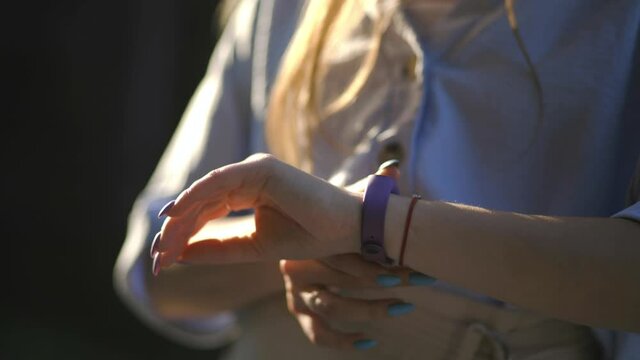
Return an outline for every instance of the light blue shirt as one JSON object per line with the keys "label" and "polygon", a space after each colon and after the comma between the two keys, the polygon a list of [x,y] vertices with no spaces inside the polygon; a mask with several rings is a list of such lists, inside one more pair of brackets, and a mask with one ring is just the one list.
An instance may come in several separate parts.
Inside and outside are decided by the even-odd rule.
{"label": "light blue shirt", "polygon": [[[461,33],[438,37],[438,26],[420,34],[419,14],[409,12],[408,16],[414,23],[424,55],[425,100],[417,120],[412,163],[415,191],[431,198],[508,211],[565,216],[614,216],[640,221],[640,195],[630,190],[640,182],[640,59],[639,53],[640,3],[632,1],[517,1],[517,11],[522,37],[540,79],[545,114],[540,120],[536,115],[536,96],[532,78],[503,70],[524,60],[504,22],[487,26],[463,47],[457,47],[464,33],[470,31],[482,17],[473,15],[488,11],[484,2],[463,1],[457,9],[467,17],[467,25],[459,28]],[[640,335],[596,330],[607,359],[640,359]]]}
{"label": "light blue shirt", "polygon": [[[640,93],[629,93],[629,86],[637,86],[638,73],[637,37],[640,20],[640,6],[637,2],[567,1],[517,1],[521,35],[541,82],[544,116],[540,119],[536,111],[537,99],[532,80],[525,67],[520,66],[522,73],[513,72],[514,64],[525,62],[505,21],[488,25],[462,47],[456,47],[460,37],[454,34],[436,40],[418,35],[425,55],[424,75],[425,100],[415,126],[413,168],[415,179],[415,191],[428,197],[494,209],[536,214],[575,216],[610,216],[624,209],[636,165],[640,158]],[[482,16],[474,17],[475,12],[487,12],[479,2],[463,1],[457,11],[464,12],[469,24],[458,28],[461,34],[474,27]],[[638,219],[637,205],[624,213]]]}
{"label": "light blue shirt", "polygon": [[[628,189],[640,181],[640,38],[640,2],[631,0],[610,1],[592,0],[522,0],[515,3],[523,42],[541,82],[542,94],[537,94],[528,68],[506,20],[500,0],[481,1],[461,0],[445,20],[426,29],[422,26],[420,10],[409,5],[402,11],[416,38],[422,84],[419,92],[397,93],[392,80],[385,86],[389,92],[382,94],[390,114],[412,118],[390,137],[373,136],[370,147],[346,159],[321,146],[318,173],[328,178],[342,172],[341,184],[362,178],[376,168],[376,155],[396,136],[406,155],[403,173],[406,180],[401,187],[405,194],[420,193],[426,198],[458,202],[498,210],[565,216],[617,216],[640,221],[640,197]],[[156,172],[132,212],[129,234],[115,270],[118,289],[132,303],[146,303],[141,261],[159,224],[151,222],[149,209],[158,207],[158,199],[169,198],[211,169],[241,159],[253,152],[265,151],[263,125],[269,90],[276,76],[280,60],[296,24],[302,1],[244,0],[216,48],[210,66]],[[627,360],[639,358],[640,342],[638,335],[597,331],[606,351],[606,359]],[[168,324],[184,332],[202,332],[211,323],[210,331],[230,327],[233,319],[230,313],[220,320],[203,319],[182,324]],[[415,111],[403,112],[411,95],[420,94]],[[153,318],[147,305],[131,305],[146,318]],[[537,111],[539,100],[544,105],[542,117]],[[393,43],[387,50],[390,57],[395,51]],[[363,96],[363,107],[373,97]],[[343,134],[337,127],[333,135]]]}

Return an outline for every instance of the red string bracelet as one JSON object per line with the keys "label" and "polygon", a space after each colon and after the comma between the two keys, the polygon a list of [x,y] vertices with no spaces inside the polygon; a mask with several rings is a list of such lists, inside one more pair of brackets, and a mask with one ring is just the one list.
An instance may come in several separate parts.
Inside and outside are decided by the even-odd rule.
{"label": "red string bracelet", "polygon": [[398,261],[399,266],[403,266],[404,262],[404,256],[408,235],[408,231],[411,223],[414,206],[421,197],[420,195],[414,194],[410,203],[405,223],[399,258],[399,263]]}

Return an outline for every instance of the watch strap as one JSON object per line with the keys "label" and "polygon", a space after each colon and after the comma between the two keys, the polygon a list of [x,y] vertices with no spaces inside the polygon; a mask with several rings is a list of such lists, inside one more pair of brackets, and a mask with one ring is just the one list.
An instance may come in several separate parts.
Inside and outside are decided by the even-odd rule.
{"label": "watch strap", "polygon": [[372,261],[388,265],[392,264],[393,260],[388,257],[384,247],[384,228],[387,205],[390,194],[397,194],[398,192],[396,181],[393,177],[373,174],[369,176],[368,184],[365,190],[363,199],[362,216],[361,247],[361,253],[365,260]]}

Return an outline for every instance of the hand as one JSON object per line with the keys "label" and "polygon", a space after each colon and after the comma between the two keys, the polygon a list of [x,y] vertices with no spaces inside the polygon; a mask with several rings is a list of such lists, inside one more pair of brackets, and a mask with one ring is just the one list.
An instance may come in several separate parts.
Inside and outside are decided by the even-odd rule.
{"label": "hand", "polygon": [[[231,263],[285,259],[318,258],[359,251],[361,195],[333,186],[327,182],[281,162],[267,154],[256,154],[243,161],[214,170],[194,183],[179,195],[174,204],[162,212],[169,216],[163,225],[154,256],[154,267],[158,269],[170,266],[179,259],[186,262]],[[189,239],[203,227],[208,221],[228,215],[230,210],[254,209],[256,230],[252,235],[210,239],[188,244]]]}
{"label": "hand", "polygon": [[403,285],[408,281],[410,269],[404,268],[388,268],[363,260],[359,254],[334,255],[320,260],[281,260],[280,267],[285,283],[288,309],[296,317],[303,331],[313,344],[340,349],[365,349],[375,346],[376,342],[361,333],[344,333],[333,328],[331,324],[355,322],[364,323],[408,313],[414,309],[413,305],[394,298],[367,300],[344,297],[340,295],[340,290],[363,288],[376,288]]}

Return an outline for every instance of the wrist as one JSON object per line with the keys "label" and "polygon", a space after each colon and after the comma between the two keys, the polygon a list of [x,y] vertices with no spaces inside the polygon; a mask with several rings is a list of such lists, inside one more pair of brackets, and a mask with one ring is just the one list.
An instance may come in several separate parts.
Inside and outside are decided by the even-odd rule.
{"label": "wrist", "polygon": [[348,234],[347,241],[345,241],[346,247],[339,253],[360,253],[361,248],[362,206],[363,198],[362,193],[349,192],[349,199],[350,197],[349,205],[350,209],[349,213],[352,214]]}
{"label": "wrist", "polygon": [[376,173],[367,177],[367,181],[362,198],[360,245],[360,253],[365,260],[379,263],[385,265],[392,265],[394,261],[389,255],[388,247],[385,243],[385,224],[388,222],[386,217],[388,206],[388,202],[391,195],[398,193],[397,181],[400,175],[398,167],[399,165],[399,160],[390,160],[381,164]]}
{"label": "wrist", "polygon": [[399,260],[404,227],[405,221],[411,198],[403,197],[395,194],[391,194],[388,203],[386,211],[384,229],[384,233],[385,245],[388,256],[396,262]]}

